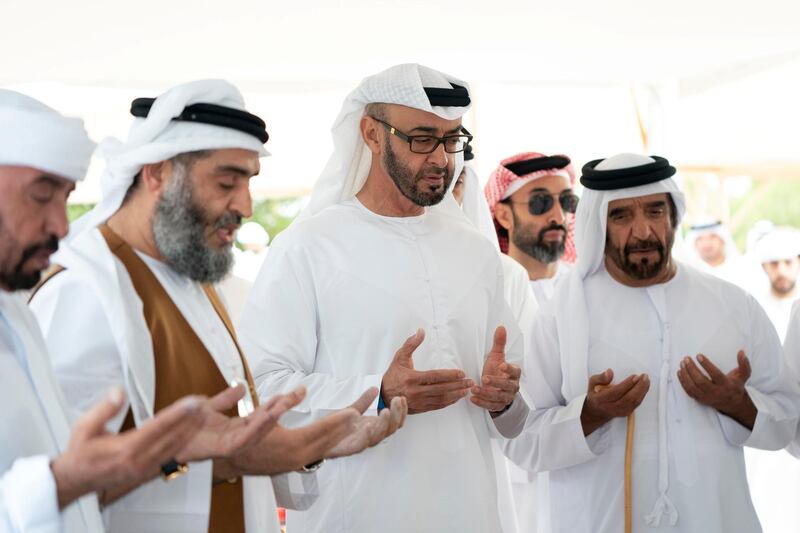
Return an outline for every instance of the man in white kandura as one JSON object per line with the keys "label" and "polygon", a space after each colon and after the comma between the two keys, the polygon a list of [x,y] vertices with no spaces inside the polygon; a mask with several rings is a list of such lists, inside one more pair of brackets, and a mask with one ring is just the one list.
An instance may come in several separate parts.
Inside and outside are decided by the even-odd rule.
{"label": "man in white kandura", "polygon": [[783,363],[779,340],[764,311],[751,296],[735,286],[675,261],[670,254],[677,225],[685,210],[684,197],[671,177],[676,171],[664,158],[625,154],[585,164],[581,181],[585,188],[577,211],[576,234],[578,264],[556,291],[552,307],[543,307],[535,321],[526,367],[530,371],[534,408],[521,435],[510,446],[516,462],[536,471],[549,471],[552,528],[555,533],[617,533],[624,530],[624,492],[627,416],[635,411],[632,465],[632,531],[716,532],[761,531],[748,491],[742,447],[781,449],[789,443],[797,428],[800,394]]}
{"label": "man in white kandura", "polygon": [[504,300],[502,270],[495,247],[468,220],[448,191],[470,137],[462,132],[461,118],[471,103],[466,83],[428,68],[411,64],[397,66],[365,79],[346,100],[333,129],[335,152],[317,183],[306,212],[290,228],[276,237],[249,299],[241,327],[242,343],[260,389],[283,391],[304,383],[310,390],[304,402],[288,414],[299,420],[312,420],[352,402],[366,386],[380,386],[381,394],[371,407],[379,410],[397,396],[407,397],[410,414],[403,431],[389,441],[357,457],[334,461],[319,472],[320,500],[304,513],[289,513],[287,527],[308,533],[380,532],[434,532],[493,533],[501,531],[491,438],[517,435],[529,410],[518,393],[522,347],[520,332]]}
{"label": "man in white kandura", "polygon": [[[791,455],[796,447],[790,446],[788,450],[770,451],[745,449],[745,459],[750,490],[754,505],[764,531],[770,533],[790,533],[800,531],[800,509],[796,504],[800,489],[800,461]],[[798,291],[796,285],[800,263],[800,233],[792,228],[774,228],[758,240],[755,246],[755,253],[766,275],[761,285],[754,291],[756,299],[763,307],[782,340],[787,337],[793,305],[797,301]],[[784,353],[787,363],[790,367],[793,362],[790,357],[797,357],[796,351],[787,338]]]}
{"label": "man in white kandura", "polygon": [[[48,267],[49,258],[67,232],[66,199],[85,174],[94,148],[79,119],[65,118],[42,103],[14,91],[0,90],[0,281],[0,398],[5,409],[0,433],[0,532],[48,532],[83,533],[104,531],[97,503],[110,495],[120,496],[157,476],[160,467],[165,476],[177,461],[199,460],[246,448],[276,424],[277,419],[295,398],[281,399],[256,411],[247,418],[229,418],[218,412],[232,407],[244,393],[244,387],[228,388],[207,402],[197,397],[181,399],[135,428],[118,435],[109,433],[104,426],[124,408],[122,390],[104,388],[97,396],[98,404],[87,406],[87,413],[71,428],[71,418],[51,368],[42,335],[20,292],[38,284],[41,271]],[[70,323],[72,316],[59,314],[56,319]]]}
{"label": "man in white kandura", "polygon": [[[109,426],[115,431],[138,425],[177,394],[214,394],[231,383],[247,384],[248,393],[230,415],[249,413],[259,403],[246,360],[241,353],[229,313],[212,285],[229,273],[233,261],[231,244],[243,217],[251,216],[250,178],[258,173],[268,137],[264,121],[246,111],[240,91],[223,80],[204,80],[176,86],[157,98],[136,98],[130,109],[135,118],[126,142],[105,142],[108,159],[103,181],[104,201],[77,223],[83,228],[54,259],[60,268],[40,288],[31,301],[49,347],[60,347],[53,364],[69,403],[83,411],[109,383],[124,383],[131,403]],[[360,417],[378,392],[376,388],[338,411],[308,427],[290,430],[277,426],[251,447],[190,466],[188,474],[168,484],[150,483],[108,506],[105,516],[109,532],[278,532],[275,492],[281,505],[305,507],[312,503],[316,494],[315,474],[265,477],[300,469],[313,470],[323,458],[355,453],[391,434],[402,422],[404,403],[401,399],[384,416]],[[273,391],[262,389],[264,399]]]}
{"label": "man in white kandura", "polygon": [[800,272],[800,231],[792,228],[777,228],[761,238],[755,246],[756,255],[766,276],[763,283],[755,293],[755,297],[764,308],[775,327],[781,340],[785,339],[789,324],[789,318],[793,304],[800,296],[800,290],[797,286],[798,276]]}
{"label": "man in white kandura", "polygon": [[708,217],[704,217],[697,220],[689,229],[686,236],[686,244],[689,250],[687,255],[693,262],[693,266],[704,272],[709,272],[720,278],[749,290],[749,285],[747,264],[737,248],[732,235],[730,231],[722,221]]}
{"label": "man in white kandura", "polygon": [[573,191],[575,176],[570,159],[563,155],[546,156],[535,152],[525,152],[503,160],[489,178],[484,189],[501,250],[524,267],[528,273],[532,289],[539,305],[543,305],[553,297],[556,283],[568,273],[575,258],[573,237],[574,215],[579,200]]}
{"label": "man in white kandura", "polygon": [[[574,193],[575,173],[570,159],[563,155],[548,156],[535,152],[524,152],[503,160],[490,176],[484,189],[486,200],[491,213],[494,231],[504,259],[523,266],[537,306],[548,305],[552,299],[557,281],[565,278],[572,265],[562,259],[568,254],[574,262],[574,215],[579,199]],[[529,533],[550,532],[547,472],[532,473],[509,462],[509,470],[520,530]],[[523,321],[523,335],[531,335],[532,322]],[[526,383],[527,374],[523,374],[523,393],[529,394]]]}

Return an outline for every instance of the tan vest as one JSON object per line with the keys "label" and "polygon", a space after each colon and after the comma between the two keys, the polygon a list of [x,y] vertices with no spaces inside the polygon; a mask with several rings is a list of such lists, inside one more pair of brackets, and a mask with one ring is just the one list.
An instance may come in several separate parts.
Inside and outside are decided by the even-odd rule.
{"label": "tan vest", "polygon": [[[143,304],[144,318],[152,339],[155,368],[155,396],[154,407],[156,412],[187,395],[203,395],[209,397],[216,395],[228,386],[209,352],[148,266],[124,240],[104,224],[99,229],[111,251],[124,265]],[[211,503],[208,533],[245,533],[242,480],[238,478],[235,482],[221,482],[212,487]],[[206,284],[203,288],[217,313],[225,325],[238,350],[254,404],[258,405],[253,379],[246,361],[239,346],[232,323],[212,285]],[[125,430],[135,427],[130,409],[121,428]],[[62,270],[57,268],[53,270],[40,286]],[[229,416],[238,416],[235,407],[225,414]]]}

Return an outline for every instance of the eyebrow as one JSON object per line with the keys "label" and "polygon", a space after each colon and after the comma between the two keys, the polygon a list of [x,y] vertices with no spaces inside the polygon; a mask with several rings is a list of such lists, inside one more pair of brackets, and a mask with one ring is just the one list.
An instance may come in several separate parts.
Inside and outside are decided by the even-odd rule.
{"label": "eyebrow", "polygon": [[632,210],[631,207],[627,206],[622,206],[624,207],[618,207],[613,209],[609,212],[609,216],[613,216],[624,213],[625,212],[629,212]]}
{"label": "eyebrow", "polygon": [[645,204],[645,207],[651,208],[654,207],[664,207],[666,206],[666,202],[662,200],[651,202]]}
{"label": "eyebrow", "polygon": [[[436,134],[438,130],[437,128],[428,126],[419,126],[411,129],[409,132],[419,131],[425,133]],[[463,126],[459,125],[454,128],[445,132],[445,135],[451,135],[461,133],[462,127]]]}
{"label": "eyebrow", "polygon": [[249,178],[259,174],[259,170],[254,173],[249,169],[235,165],[220,165],[215,168],[215,174],[235,174],[239,176]]}
{"label": "eyebrow", "polygon": [[76,186],[76,182],[69,180],[65,180],[65,179],[46,174],[42,174],[34,180],[33,184],[40,183],[44,183],[49,186],[57,189],[62,188],[70,193],[75,190]]}

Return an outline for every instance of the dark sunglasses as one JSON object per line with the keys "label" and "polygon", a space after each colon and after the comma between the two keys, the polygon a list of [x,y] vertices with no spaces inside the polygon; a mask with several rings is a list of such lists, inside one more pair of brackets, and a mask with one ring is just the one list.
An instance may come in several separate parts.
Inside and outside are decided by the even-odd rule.
{"label": "dark sunglasses", "polygon": [[575,214],[580,198],[571,191],[565,191],[559,194],[544,193],[542,192],[533,193],[529,198],[528,202],[511,202],[514,203],[527,203],[528,207],[529,213],[533,215],[541,215],[550,211],[555,205],[556,196],[562,209],[566,213]]}

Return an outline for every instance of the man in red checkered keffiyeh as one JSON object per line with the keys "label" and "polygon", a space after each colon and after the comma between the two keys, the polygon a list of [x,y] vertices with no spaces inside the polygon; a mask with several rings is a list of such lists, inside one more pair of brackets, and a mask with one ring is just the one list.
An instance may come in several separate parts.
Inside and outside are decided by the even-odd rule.
{"label": "man in red checkered keffiyeh", "polygon": [[574,212],[577,205],[577,198],[574,193],[575,174],[570,159],[563,155],[548,156],[534,152],[525,152],[503,160],[490,177],[484,190],[492,215],[501,250],[527,268],[535,295],[540,304],[552,297],[556,279],[562,277],[576,258],[574,240]]}

